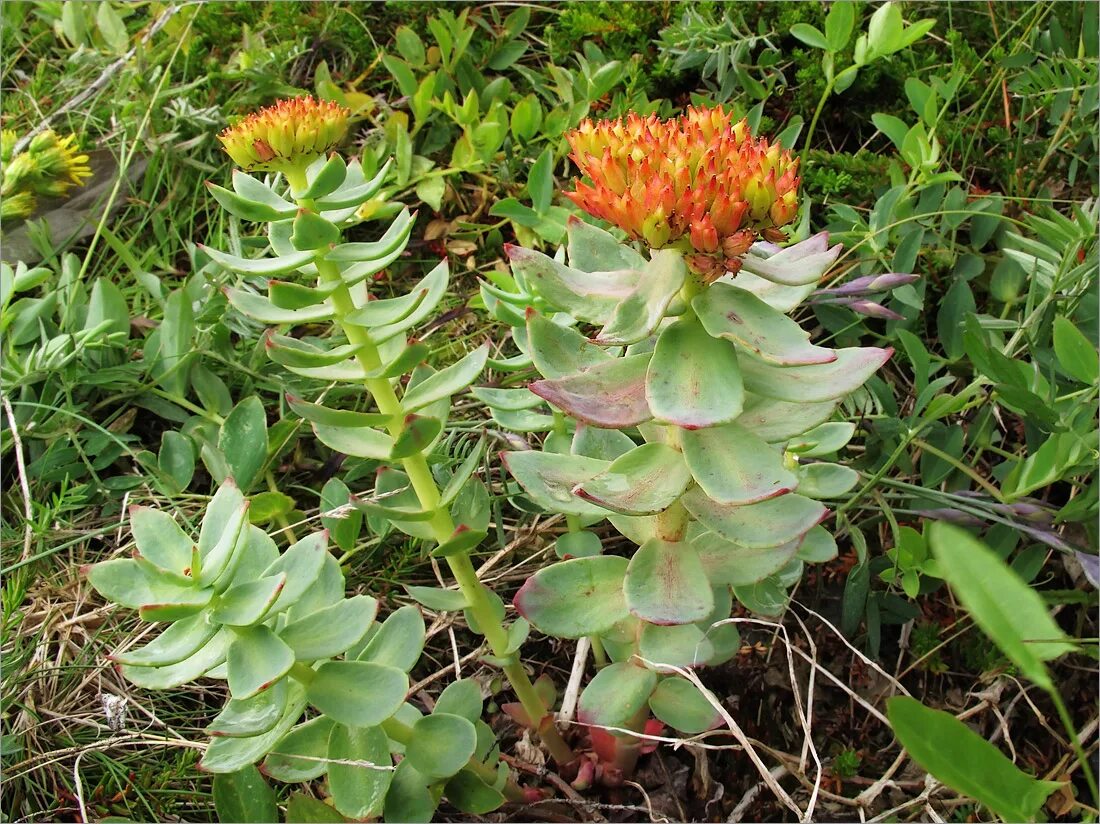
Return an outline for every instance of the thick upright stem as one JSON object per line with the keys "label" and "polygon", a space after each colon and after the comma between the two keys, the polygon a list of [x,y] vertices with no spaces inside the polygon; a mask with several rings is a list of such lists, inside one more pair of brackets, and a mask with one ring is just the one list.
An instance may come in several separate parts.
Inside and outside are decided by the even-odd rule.
{"label": "thick upright stem", "polygon": [[[460,554],[445,559],[468,604],[468,609],[495,655],[500,659],[512,658],[502,668],[528,716],[535,721],[543,741],[556,761],[563,764],[571,762],[576,757],[552,723],[539,724],[549,714],[522,665],[514,655],[508,656],[508,633],[495,616],[488,592],[478,578],[468,555]],[[346,322],[346,318],[356,307],[348,287],[344,284],[336,264],[325,260],[319,253],[316,262],[321,283],[336,287],[329,298],[335,319],[350,343],[361,347],[356,357],[365,372],[370,373],[382,365],[377,348],[366,329]],[[446,542],[454,534],[455,526],[446,507],[440,505],[441,496],[424,455],[417,453],[400,461],[424,510],[434,513],[428,524],[437,543]],[[401,405],[389,380],[385,378],[366,378],[364,382],[380,413],[392,416],[387,428],[394,440],[400,436],[405,426]],[[305,185],[304,175],[288,172],[287,177],[293,189],[301,191]],[[313,204],[303,200],[299,205],[308,209]]]}

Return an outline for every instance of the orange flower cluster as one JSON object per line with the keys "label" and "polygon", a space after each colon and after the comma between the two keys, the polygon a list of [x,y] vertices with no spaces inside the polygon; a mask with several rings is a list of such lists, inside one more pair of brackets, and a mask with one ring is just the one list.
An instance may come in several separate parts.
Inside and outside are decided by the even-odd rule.
{"label": "orange flower cluster", "polygon": [[746,121],[735,122],[722,108],[689,108],[683,117],[663,121],[652,115],[644,118],[634,114],[616,120],[586,121],[566,136],[573,150],[572,159],[593,184],[579,182],[567,196],[582,209],[616,225],[655,249],[682,241],[700,254],[687,258],[692,267],[707,274],[719,269],[737,271],[741,257],[760,235],[772,240],[786,239],[780,228],[793,220],[797,212],[798,160],[776,145],[752,137]]}
{"label": "orange flower cluster", "polygon": [[315,99],[311,96],[282,100],[249,115],[219,134],[219,139],[234,162],[246,170],[263,170],[280,171],[289,166],[304,166],[337,146],[347,134],[349,110],[334,102]]}

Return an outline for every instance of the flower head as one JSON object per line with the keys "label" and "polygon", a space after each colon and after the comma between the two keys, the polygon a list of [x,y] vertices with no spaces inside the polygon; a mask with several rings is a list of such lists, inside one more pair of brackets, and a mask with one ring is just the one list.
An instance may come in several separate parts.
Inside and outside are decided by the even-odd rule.
{"label": "flower head", "polygon": [[311,96],[282,100],[249,115],[219,134],[219,139],[234,162],[246,170],[263,170],[280,171],[290,167],[303,167],[337,146],[347,133],[349,110],[334,102],[315,99]]}
{"label": "flower head", "polygon": [[80,153],[75,147],[76,135],[72,134],[62,138],[52,130],[48,130],[32,138],[27,152],[32,156],[41,175],[47,179],[39,189],[42,193],[56,196],[62,194],[72,185],[84,185],[84,179],[92,176],[88,155]]}
{"label": "flower head", "polygon": [[760,234],[769,239],[785,239],[779,228],[791,222],[797,213],[798,163],[789,153],[763,139],[752,138],[746,121],[735,122],[722,108],[689,108],[684,116],[664,121],[653,115],[644,118],[637,115],[594,123],[588,119],[567,135],[574,161],[593,185],[579,181],[567,196],[582,209],[614,224],[655,248],[678,243],[697,252],[688,261],[700,270],[739,268],[739,259]]}

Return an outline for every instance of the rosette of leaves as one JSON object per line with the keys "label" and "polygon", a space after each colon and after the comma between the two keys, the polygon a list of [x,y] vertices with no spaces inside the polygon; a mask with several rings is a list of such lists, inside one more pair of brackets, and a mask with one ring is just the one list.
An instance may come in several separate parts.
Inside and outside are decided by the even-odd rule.
{"label": "rosette of leaves", "polygon": [[504,766],[497,763],[494,734],[481,719],[480,687],[468,680],[450,684],[427,716],[406,701],[410,672],[422,652],[426,629],[418,607],[402,607],[377,624],[378,601],[368,595],[345,596],[345,581],[339,565],[327,549],[327,532],[312,533],[280,553],[271,537],[248,521],[248,503],[232,481],[221,486],[207,507],[196,541],[167,513],[138,505],[129,511],[135,556],[98,563],[88,569],[88,580],[101,595],[166,628],[144,647],[116,652],[111,657],[128,680],[147,689],[170,689],[204,677],[227,680],[229,698],[207,729],[211,738],[199,766],[212,773],[234,773],[262,760],[261,770],[276,781],[304,782],[325,776],[334,806],[341,814],[357,819],[382,815],[389,821],[428,821],[442,796],[468,812],[483,813],[520,794]]}
{"label": "rosette of leaves", "polygon": [[476,475],[482,449],[474,449],[453,469],[429,464],[445,432],[453,395],[466,389],[483,370],[490,349],[483,345],[453,364],[438,370],[425,363],[429,347],[408,334],[432,315],[448,285],[448,264],[443,260],[402,296],[374,300],[367,289],[371,278],[399,257],[410,238],[414,216],[405,208],[376,242],[343,242],[343,229],[381,188],[387,167],[367,181],[359,164],[334,154],[300,169],[284,170],[290,191],[282,191],[240,171],[234,174],[232,191],[211,185],[214,196],[230,213],[247,220],[267,222],[268,253],[256,259],[205,249],[221,266],[244,275],[266,277],[267,297],[242,287],[225,290],[230,303],[243,314],[269,326],[263,341],[270,358],[298,375],[359,390],[353,396],[372,402],[359,408],[339,408],[288,395],[288,407],[310,423],[318,440],[338,453],[377,462],[374,489],[352,492],[345,487],[330,487],[326,499],[352,507],[411,536],[434,543],[433,556],[446,559],[459,589],[410,588],[411,595],[433,610],[464,610],[468,623],[490,644],[489,660],[503,668],[529,716],[540,719],[542,737],[559,761],[573,759],[518,659],[518,651],[529,629],[525,619],[505,626],[503,601],[479,581],[469,555],[487,536],[490,496]]}
{"label": "rosette of leaves", "polygon": [[[606,518],[639,548],[630,559],[600,554],[564,560],[532,575],[514,598],[517,609],[536,629],[562,638],[595,637],[616,663],[599,674],[582,695],[580,720],[599,726],[640,729],[647,712],[682,732],[697,733],[719,720],[714,707],[685,679],[661,675],[669,669],[725,662],[740,648],[736,627],[726,623],[734,597],[753,612],[774,617],[785,608],[788,588],[800,578],[804,563],[828,561],[836,555],[836,542],[821,524],[830,513],[823,502],[848,492],[859,478],[854,470],[827,460],[852,438],[854,424],[832,419],[840,401],[863,384],[891,355],[890,349],[818,347],[788,314],[807,298],[841,251],[823,233],[782,249],[758,243],[742,258],[740,270],[708,284],[690,273],[680,250],[662,249],[645,256],[602,230],[574,219],[569,225],[568,264],[529,249],[511,248],[512,272],[551,306],[600,329],[592,339],[535,311],[526,312],[524,333],[516,336],[542,377],[528,389],[577,422],[567,449],[558,438],[539,450],[505,452],[503,460],[530,500],[545,509],[584,518]],[[634,758],[620,740],[605,759],[626,770]]]}

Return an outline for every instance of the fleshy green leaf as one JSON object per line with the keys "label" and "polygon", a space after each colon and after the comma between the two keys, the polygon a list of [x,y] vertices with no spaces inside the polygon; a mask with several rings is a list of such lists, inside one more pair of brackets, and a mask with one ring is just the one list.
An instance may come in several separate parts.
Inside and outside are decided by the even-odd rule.
{"label": "fleshy green leaf", "polygon": [[698,488],[692,488],[682,499],[685,506],[703,525],[736,543],[751,548],[773,547],[793,541],[825,518],[829,511],[818,502],[793,493],[745,506],[733,506],[716,503]]}
{"label": "fleshy green leaf", "polygon": [[730,284],[718,282],[714,284],[693,299],[692,305],[709,335],[730,340],[747,349],[763,360],[781,366],[806,365],[833,362],[837,357],[835,351],[813,345],[809,341],[809,335],[798,324],[751,293]]}
{"label": "fleshy green leaf", "polygon": [[420,719],[413,725],[411,738],[407,744],[405,754],[417,771],[430,778],[445,778],[456,774],[468,762],[476,747],[476,733],[473,723],[465,718],[437,711]]}
{"label": "fleshy green leaf", "polygon": [[208,643],[218,630],[218,625],[211,621],[208,612],[202,612],[197,615],[173,623],[152,641],[138,649],[111,655],[110,659],[118,663],[136,666],[161,667],[178,663],[191,656]]}
{"label": "fleshy green leaf", "polygon": [[224,661],[230,642],[230,630],[221,629],[192,655],[175,664],[157,667],[131,666],[123,665],[121,669],[124,676],[137,686],[149,689],[167,689],[182,685],[198,678]]}
{"label": "fleshy green leaf", "polygon": [[860,386],[890,358],[894,349],[862,348],[844,348],[836,351],[838,358],[831,363],[805,366],[775,367],[749,357],[740,358],[744,387],[755,394],[795,403],[820,402],[842,398]]}
{"label": "fleshy green leaf", "polygon": [[235,772],[214,775],[212,793],[219,820],[223,822],[254,822],[258,824],[265,824],[276,821],[278,817],[275,793],[261,774],[254,766],[250,765]]}
{"label": "fleshy green leaf", "polygon": [[319,440],[334,451],[357,457],[378,460],[388,460],[394,448],[394,441],[390,436],[371,427],[361,427],[351,428],[313,423],[313,430]]}
{"label": "fleshy green leaf", "polygon": [[383,427],[389,423],[393,416],[375,412],[359,412],[348,410],[338,410],[305,401],[295,396],[287,394],[286,399],[289,407],[297,414],[308,421],[330,427],[342,428]]}
{"label": "fleshy green leaf", "polygon": [[290,647],[297,661],[313,661],[338,655],[359,641],[371,626],[378,609],[378,601],[366,595],[357,595],[321,609],[289,624],[279,632],[279,637]]}
{"label": "fleshy green leaf", "polygon": [[505,249],[514,272],[552,306],[568,312],[576,318],[600,324],[605,323],[621,300],[629,296],[636,288],[639,272],[627,270],[587,273],[572,268],[534,250],[508,245]]}
{"label": "fleshy green leaf", "polygon": [[665,541],[657,537],[643,543],[630,560],[623,587],[627,607],[631,613],[648,622],[664,625],[676,625],[696,622],[706,617],[714,607],[710,584],[697,553],[690,543]]}
{"label": "fleshy green leaf", "polygon": [[624,270],[640,270],[645,266],[646,260],[628,244],[620,241],[608,232],[584,221],[576,216],[571,216],[567,221],[567,251],[570,266],[583,272],[604,272]]}
{"label": "fleshy green leaf", "polygon": [[646,443],[617,458],[604,472],[574,487],[574,494],[605,508],[628,515],[641,515],[657,513],[665,509],[683,494],[691,480],[691,475],[680,452],[662,443]]}
{"label": "fleshy green leaf", "polygon": [[364,728],[378,725],[392,716],[404,701],[409,684],[407,674],[398,668],[362,661],[330,661],[321,665],[307,688],[306,695],[309,703],[341,725]]}
{"label": "fleshy green leaf", "polygon": [[332,761],[328,770],[329,786],[334,804],[341,813],[355,820],[374,818],[382,811],[387,791],[393,775],[387,736],[379,727],[365,725],[358,727],[337,723],[330,734],[328,756]]}
{"label": "fleshy green leaf", "polygon": [[358,660],[387,666],[406,672],[410,671],[419,659],[425,643],[426,630],[422,614],[418,608],[410,605],[402,607],[390,614],[361,653],[357,656]]}
{"label": "fleshy green leaf", "polygon": [[267,688],[289,671],[294,662],[293,652],[269,627],[261,625],[234,630],[234,637],[227,654],[229,689],[235,699],[246,699]]}
{"label": "fleshy green leaf", "polygon": [[1054,319],[1053,330],[1053,344],[1058,363],[1067,374],[1084,384],[1094,384],[1100,377],[1100,358],[1096,349],[1075,325],[1064,317],[1059,316]]}
{"label": "fleshy green leaf", "polygon": [[430,780],[416,771],[408,760],[402,760],[397,766],[386,796],[383,817],[386,824],[428,824],[432,820],[437,804],[432,792],[429,788]]}
{"label": "fleshy green leaf", "polygon": [[199,247],[213,260],[227,270],[247,275],[270,276],[295,271],[314,261],[314,251],[300,251],[282,256],[267,256],[259,258],[246,258],[225,253],[206,246]]}
{"label": "fleshy green leaf", "polygon": [[722,722],[722,716],[714,706],[707,700],[693,683],[681,677],[676,676],[662,679],[658,684],[649,699],[649,706],[656,718],[679,732],[689,735],[696,735],[719,726]]}
{"label": "fleshy green leaf", "polygon": [[578,718],[582,723],[596,726],[625,727],[645,706],[656,686],[657,676],[654,672],[631,663],[618,662],[610,664],[599,671],[581,694],[578,707]]}
{"label": "fleshy green leaf", "polygon": [[602,348],[592,343],[574,329],[563,326],[530,309],[526,316],[526,326],[531,358],[541,375],[551,379],[562,378],[605,363],[611,360],[611,355]]}
{"label": "fleshy green leaf", "polygon": [[695,430],[686,430],[681,433],[681,445],[687,466],[695,480],[709,498],[718,503],[744,505],[763,501],[792,491],[798,484],[798,478],[784,467],[781,452],[736,423]]}
{"label": "fleshy green leaf", "polygon": [[652,253],[651,259],[637,275],[637,280],[630,294],[617,303],[597,337],[597,342],[606,345],[622,345],[636,343],[649,337],[661,322],[671,301],[678,293],[687,277],[687,268],[681,254],[674,250],[660,250]]}
{"label": "fleshy green leaf", "polygon": [[834,499],[851,490],[859,480],[858,473],[848,467],[831,463],[814,463],[799,467],[798,475],[798,489],[800,494],[816,499]]}
{"label": "fleshy green leaf", "polygon": [[246,627],[259,623],[267,616],[286,583],[285,572],[242,583],[230,587],[221,595],[211,611],[213,621],[232,626]]}
{"label": "fleshy green leaf", "polygon": [[274,728],[285,712],[289,693],[289,686],[286,679],[280,679],[268,689],[262,691],[247,699],[230,699],[220,713],[205,730],[210,736],[247,737],[264,734]]}
{"label": "fleshy green leaf", "polygon": [[[269,193],[271,197],[271,202],[261,202],[243,197],[232,191],[216,185],[211,182],[206,182],[207,189],[218,203],[227,211],[236,217],[253,222],[268,222],[292,217],[296,212],[298,207],[294,204],[283,200],[273,193]],[[286,205],[275,206],[280,201]]]}
{"label": "fleshy green leaf", "polygon": [[287,309],[277,306],[270,300],[260,295],[240,289],[228,288],[223,290],[230,304],[247,317],[262,323],[275,325],[313,323],[332,319],[332,308],[325,303],[298,309]]}
{"label": "fleshy green leaf", "polygon": [[309,781],[327,773],[330,734],[334,726],[332,719],[322,715],[296,726],[277,742],[272,750],[266,757],[261,768],[263,773],[281,782],[296,782]]}
{"label": "fleshy green leaf", "polygon": [[664,329],[658,338],[645,380],[645,394],[653,417],[660,421],[691,429],[731,422],[741,414],[743,402],[741,373],[734,345],[725,340],[712,336],[695,320],[678,320]]}
{"label": "fleshy green leaf", "polygon": [[572,491],[577,484],[583,484],[610,468],[610,462],[598,460],[577,455],[561,455],[531,450],[527,451],[502,453],[502,459],[506,467],[523,488],[524,492],[538,505],[550,511],[583,516],[599,516],[607,513],[604,509],[589,503],[574,495]]}
{"label": "fleshy green leaf", "polygon": [[695,538],[692,542],[710,582],[715,585],[729,585],[742,586],[756,583],[781,570],[794,558],[802,540],[800,537],[779,546],[753,548],[742,546],[713,532],[708,532]]}
{"label": "fleshy green leaf", "polygon": [[402,408],[407,412],[415,411],[437,401],[448,398],[468,386],[481,374],[488,356],[489,349],[487,344],[471,352],[459,361],[433,374],[408,390],[402,399]]}
{"label": "fleshy green leaf", "polygon": [[279,721],[271,730],[258,736],[240,737],[217,737],[210,742],[199,765],[202,770],[213,773],[221,773],[232,772],[257,761],[264,757],[278,740],[282,738],[299,719],[306,705],[303,688],[295,682],[290,682],[287,687],[288,692],[286,709]]}
{"label": "fleshy green leaf", "polygon": [[808,431],[829,418],[837,406],[837,401],[833,400],[815,403],[786,402],[750,393],[746,395],[744,408],[737,420],[738,424],[770,443],[780,443]]}
{"label": "fleshy green leaf", "polygon": [[307,177],[309,183],[305,190],[296,195],[298,199],[313,199],[322,198],[335,192],[344,182],[347,176],[348,169],[344,160],[339,154],[334,152],[324,161],[319,159],[307,169]]}
{"label": "fleshy green leaf", "polygon": [[586,423],[607,428],[622,429],[650,420],[652,416],[646,397],[646,373],[651,356],[648,352],[614,359],[589,368],[579,373],[561,378],[539,380],[529,386],[530,390],[571,416]]}
{"label": "fleshy green leaf", "polygon": [[616,556],[598,556],[564,561],[542,569],[526,581],[514,598],[515,608],[537,629],[555,637],[576,638],[605,632],[628,615],[623,592],[623,579],[627,569],[627,559]]}
{"label": "fleshy green leaf", "polygon": [[240,401],[225,419],[219,432],[218,445],[228,463],[234,479],[242,490],[248,490],[253,486],[268,457],[268,444],[266,415],[263,404],[257,396],[253,395]]}

